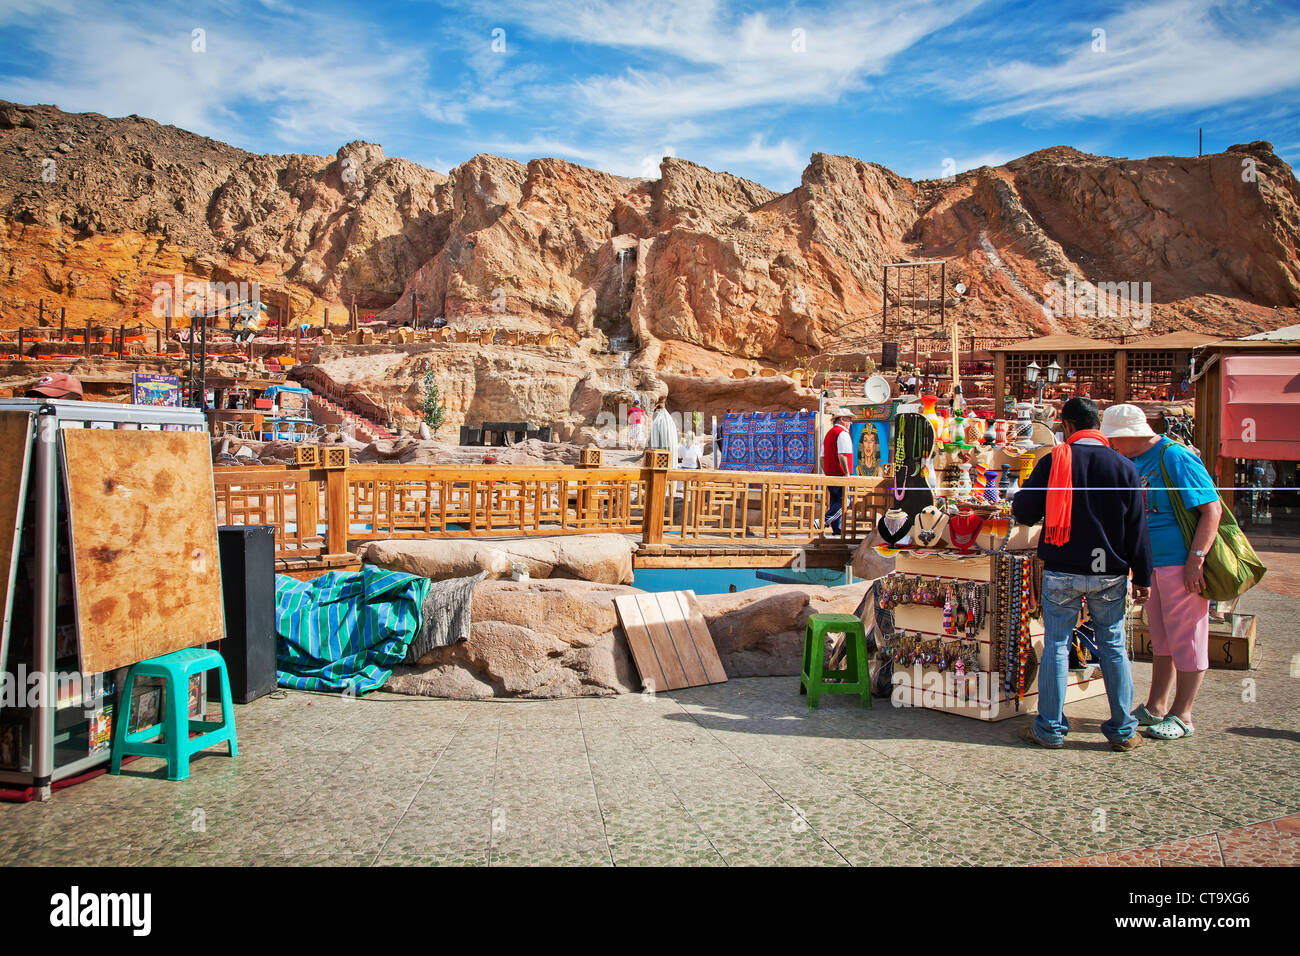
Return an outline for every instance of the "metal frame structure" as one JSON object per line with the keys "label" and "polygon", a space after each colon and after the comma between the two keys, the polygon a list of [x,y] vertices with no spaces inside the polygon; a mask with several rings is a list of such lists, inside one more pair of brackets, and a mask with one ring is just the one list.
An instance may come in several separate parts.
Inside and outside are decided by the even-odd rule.
{"label": "metal frame structure", "polygon": [[[882,284],[882,316],[881,335],[887,338],[890,332],[910,331],[919,328],[946,328],[946,304],[947,292],[945,259],[911,262],[889,263],[884,265]],[[891,269],[896,277],[894,329],[890,328]],[[904,279],[911,276],[909,299],[912,304],[904,307]],[[921,315],[919,320],[906,323],[899,313],[909,313],[913,316]],[[935,302],[936,282],[935,267],[938,267],[937,284],[938,304],[936,320]],[[918,275],[924,270],[924,290],[919,289]],[[915,303],[923,298],[917,292],[923,291],[924,308],[919,308]]]}
{"label": "metal frame structure", "polygon": [[[0,399],[0,411],[19,411],[34,414],[36,427],[31,431],[35,445],[31,459],[28,496],[34,506],[30,520],[34,523],[36,568],[33,649],[42,689],[41,704],[36,710],[30,771],[0,770],[0,781],[35,787],[39,799],[49,799],[53,782],[82,773],[109,759],[110,753],[92,754],[55,767],[56,666],[57,554],[60,434],[64,428],[90,428],[92,423],[111,423],[115,428],[172,425],[188,431],[206,431],[205,417],[200,410],[105,403],[40,399]],[[0,664],[8,670],[7,659]]]}

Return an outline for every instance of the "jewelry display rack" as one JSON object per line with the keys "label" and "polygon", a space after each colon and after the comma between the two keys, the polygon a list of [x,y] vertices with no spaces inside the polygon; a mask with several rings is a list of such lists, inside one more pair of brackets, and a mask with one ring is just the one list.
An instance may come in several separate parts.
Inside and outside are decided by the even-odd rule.
{"label": "jewelry display rack", "polygon": [[[1037,676],[1027,682],[1021,699],[1016,688],[1008,691],[1002,679],[990,679],[990,671],[1001,670],[993,660],[991,630],[995,605],[1007,606],[1008,598],[993,581],[993,558],[987,553],[962,554],[952,551],[916,550],[898,552],[893,576],[938,577],[942,584],[990,583],[988,605],[979,629],[965,641],[977,643],[978,671],[960,679],[950,670],[941,670],[935,665],[894,663],[894,699],[906,704],[993,722],[1037,711]],[[926,639],[939,638],[955,644],[965,635],[944,634],[944,608],[925,605],[904,604],[891,607],[895,633],[920,631]],[[1068,704],[1104,694],[1099,667],[1070,673],[1064,703]],[[1044,643],[1043,620],[1031,616],[1028,623],[1030,643],[1036,660],[1041,660]]]}

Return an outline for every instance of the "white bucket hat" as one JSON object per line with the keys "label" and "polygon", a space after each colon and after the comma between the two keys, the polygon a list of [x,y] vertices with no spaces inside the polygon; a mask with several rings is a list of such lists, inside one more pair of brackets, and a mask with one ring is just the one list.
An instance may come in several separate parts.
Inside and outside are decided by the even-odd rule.
{"label": "white bucket hat", "polygon": [[1145,412],[1133,404],[1118,404],[1108,407],[1103,413],[1100,430],[1107,438],[1126,437],[1152,437],[1156,434],[1149,425]]}

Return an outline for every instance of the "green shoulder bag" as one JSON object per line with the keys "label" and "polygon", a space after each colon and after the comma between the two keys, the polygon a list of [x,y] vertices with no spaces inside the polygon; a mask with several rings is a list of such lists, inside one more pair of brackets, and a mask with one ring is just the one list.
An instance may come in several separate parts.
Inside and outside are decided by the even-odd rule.
{"label": "green shoulder bag", "polygon": [[[1266,569],[1233,516],[1231,508],[1223,503],[1221,518],[1215,538],[1206,553],[1203,570],[1204,584],[1201,595],[1211,601],[1228,601],[1243,594],[1258,583],[1266,573]],[[1184,506],[1181,494],[1174,486],[1164,466],[1165,447],[1162,447],[1160,459],[1161,474],[1185,542],[1189,550],[1199,521],[1199,513]]]}

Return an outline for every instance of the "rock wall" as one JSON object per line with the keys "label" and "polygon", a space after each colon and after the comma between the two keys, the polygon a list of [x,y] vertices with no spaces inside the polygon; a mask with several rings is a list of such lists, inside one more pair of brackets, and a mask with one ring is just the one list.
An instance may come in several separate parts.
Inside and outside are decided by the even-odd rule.
{"label": "rock wall", "polygon": [[[474,590],[470,639],[465,643],[434,651],[414,665],[395,668],[386,690],[416,695],[457,698],[605,696],[639,691],[641,686],[613,601],[619,595],[641,593],[633,587],[552,578],[521,583],[487,579]],[[774,585],[731,594],[700,596],[698,601],[728,677],[797,676],[801,664],[804,628],[811,613],[854,613],[870,585],[862,583],[833,588]]]}
{"label": "rock wall", "polygon": [[1150,281],[1154,294],[1152,332],[1183,328],[1237,332],[1288,324],[1300,303],[1300,189],[1289,166],[1260,141],[1207,157],[1114,159],[1057,147],[940,181],[912,181],[853,157],[813,154],[798,188],[786,194],[679,159],[665,158],[657,180],[625,179],[556,159],[514,160],[480,154],[445,175],[384,154],[375,143],[347,143],[333,156],[259,156],[138,117],[116,118],[0,103],[0,288],[0,324],[32,323],[36,297],[68,307],[75,318],[132,323],[149,315],[151,283],[178,272],[221,281],[258,278],[313,317],[352,298],[384,318],[405,320],[416,301],[427,316],[512,318],[599,338],[633,333],[652,359],[674,342],[732,357],[782,363],[817,354],[841,338],[877,334],[883,264],[904,259],[946,258],[950,276],[980,290],[960,304],[963,327],[987,335],[1056,329],[1093,334],[1126,329],[1090,316],[1042,316],[1043,283],[1072,275],[1092,281]]}

